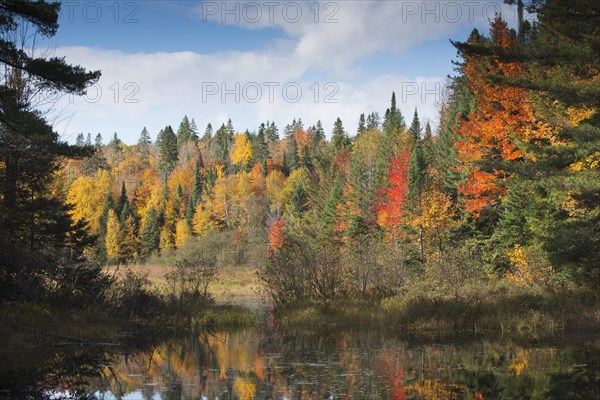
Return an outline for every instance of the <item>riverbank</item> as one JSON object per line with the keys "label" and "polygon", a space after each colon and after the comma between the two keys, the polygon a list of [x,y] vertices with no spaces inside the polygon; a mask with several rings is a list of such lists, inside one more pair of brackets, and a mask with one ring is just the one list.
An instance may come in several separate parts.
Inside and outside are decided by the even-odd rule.
{"label": "riverbank", "polygon": [[120,343],[124,337],[142,334],[146,336],[159,336],[167,332],[238,330],[254,326],[256,321],[256,312],[242,306],[221,304],[199,304],[176,314],[158,314],[152,318],[129,318],[96,308],[82,310],[61,308],[48,305],[29,303],[5,303],[0,305],[0,350],[46,346],[91,345],[99,344],[103,345]]}
{"label": "riverbank", "polygon": [[485,288],[477,297],[453,298],[436,297],[430,298],[408,298],[399,296],[378,302],[364,302],[345,299],[325,302],[314,302],[284,307],[277,311],[278,324],[287,327],[310,327],[317,330],[334,329],[376,329],[399,334],[429,336],[440,338],[464,335],[493,337],[508,336],[534,340],[569,334],[588,334],[600,331],[600,296],[592,291],[566,292],[552,294],[514,293],[486,292]]}

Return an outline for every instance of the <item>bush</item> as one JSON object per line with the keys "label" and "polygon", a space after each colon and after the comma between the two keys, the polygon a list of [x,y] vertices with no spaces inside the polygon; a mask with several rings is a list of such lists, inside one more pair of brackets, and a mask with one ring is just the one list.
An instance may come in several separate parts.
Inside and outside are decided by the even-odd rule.
{"label": "bush", "polygon": [[173,270],[165,275],[170,295],[182,303],[187,300],[189,301],[208,300],[209,298],[207,289],[209,284],[213,281],[217,274],[216,262],[216,258],[212,256],[197,255],[191,259],[181,259],[176,262]]}
{"label": "bush", "polygon": [[127,268],[121,278],[115,282],[109,293],[109,298],[111,302],[113,311],[120,315],[131,319],[137,317],[145,319],[151,318],[164,308],[164,304],[163,300],[157,293],[156,289],[146,275],[137,273],[132,270]]}

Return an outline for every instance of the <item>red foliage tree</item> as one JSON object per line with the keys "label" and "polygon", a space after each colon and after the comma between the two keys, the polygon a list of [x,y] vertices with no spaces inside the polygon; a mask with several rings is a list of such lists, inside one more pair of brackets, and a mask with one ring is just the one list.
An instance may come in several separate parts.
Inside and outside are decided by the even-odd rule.
{"label": "red foliage tree", "polygon": [[379,201],[376,201],[377,221],[380,226],[387,230],[395,236],[399,233],[399,229],[402,223],[402,218],[405,212],[405,207],[407,203],[406,197],[408,189],[408,164],[409,154],[408,150],[404,150],[399,157],[391,159],[388,176],[389,186],[382,189],[379,194]]}

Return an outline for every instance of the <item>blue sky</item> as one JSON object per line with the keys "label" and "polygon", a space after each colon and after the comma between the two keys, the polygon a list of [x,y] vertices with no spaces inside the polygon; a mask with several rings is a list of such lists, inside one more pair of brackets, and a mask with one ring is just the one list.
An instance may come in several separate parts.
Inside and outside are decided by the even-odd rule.
{"label": "blue sky", "polygon": [[78,132],[101,133],[107,139],[115,132],[128,143],[135,143],[143,127],[147,126],[153,137],[167,124],[176,128],[184,115],[194,118],[201,132],[208,122],[217,126],[231,118],[237,131],[254,130],[261,121],[274,120],[281,129],[294,118],[301,118],[307,126],[321,119],[328,132],[339,115],[350,134],[354,134],[360,113],[376,111],[383,115],[393,90],[397,95],[401,110],[409,120],[416,106],[423,120],[430,120],[434,125],[447,74],[451,74],[455,52],[448,39],[464,40],[474,27],[487,31],[488,21],[500,9],[510,24],[514,26],[514,10],[497,1],[275,1],[229,1],[71,1],[63,2],[58,34],[47,42],[58,56],[65,56],[69,62],[102,71],[103,77],[85,98],[64,97],[49,114],[62,138],[73,141]]}

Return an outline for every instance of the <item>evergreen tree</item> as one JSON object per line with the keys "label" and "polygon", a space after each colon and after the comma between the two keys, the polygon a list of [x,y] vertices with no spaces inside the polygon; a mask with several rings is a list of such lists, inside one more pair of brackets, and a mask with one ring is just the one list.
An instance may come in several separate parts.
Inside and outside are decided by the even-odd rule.
{"label": "evergreen tree", "polygon": [[366,130],[366,125],[365,114],[363,113],[360,114],[359,121],[357,131],[357,135],[359,135]]}
{"label": "evergreen tree", "polygon": [[195,213],[195,209],[198,202],[195,201],[194,194],[191,194],[189,198],[188,205],[186,211],[185,220],[186,222],[189,226],[191,229],[193,226],[193,218]]}
{"label": "evergreen tree", "polygon": [[289,175],[291,171],[288,158],[286,152],[284,151],[282,155],[282,164],[281,168],[282,172],[285,176],[289,176]]}
{"label": "evergreen tree", "polygon": [[124,209],[129,209],[129,203],[126,190],[125,183],[123,180],[119,198],[116,209],[116,211],[120,216]]}
{"label": "evergreen tree", "polygon": [[86,140],[85,145],[91,147],[93,144],[91,136],[91,134],[92,133],[88,132],[86,138]]}
{"label": "evergreen tree", "polygon": [[302,184],[298,184],[290,197],[286,206],[286,212],[297,214],[295,215],[308,211],[309,207],[308,198]]}
{"label": "evergreen tree", "polygon": [[186,114],[179,126],[176,137],[178,149],[179,148],[188,143],[192,139],[192,135],[191,126],[188,118]]}
{"label": "evergreen tree", "polygon": [[459,78],[455,78],[450,84],[449,97],[442,106],[440,114],[439,131],[438,137],[433,147],[435,168],[440,174],[444,192],[451,196],[455,202],[458,197],[458,193],[457,188],[462,179],[461,173],[458,169],[457,152],[454,142],[458,139],[456,132],[460,127],[461,122],[465,121],[470,111],[472,95],[469,90],[463,79]]}
{"label": "evergreen tree", "polygon": [[199,134],[197,125],[193,117],[190,123],[190,140],[196,143],[199,141]]}
{"label": "evergreen tree", "polygon": [[223,124],[216,132],[214,138],[215,145],[217,146],[217,151],[216,153],[218,157],[225,161],[227,166],[229,163],[229,152],[232,145],[233,135],[227,127]]}
{"label": "evergreen tree", "polygon": [[167,175],[175,168],[178,158],[177,138],[170,125],[159,132],[156,143],[160,154],[160,159],[159,168],[164,171],[165,175]]}
{"label": "evergreen tree", "polygon": [[341,119],[339,117],[335,120],[332,136],[332,143],[333,147],[336,151],[345,150],[349,150],[351,146],[351,141],[344,129]]}
{"label": "evergreen tree", "polygon": [[75,144],[76,146],[81,147],[85,146],[85,139],[83,133],[79,133],[77,136]]}
{"label": "evergreen tree", "polygon": [[313,137],[313,143],[316,145],[321,142],[325,140],[325,133],[324,129],[320,120],[318,120],[314,128],[310,130]]}
{"label": "evergreen tree", "polygon": [[100,71],[90,72],[81,67],[68,65],[63,57],[40,58],[35,45],[39,36],[52,37],[57,33],[60,2],[41,2],[5,1],[0,4],[0,65],[2,72],[0,79],[0,288],[0,300],[34,299],[43,297],[47,281],[59,286],[69,282],[60,280],[69,275],[63,268],[71,268],[73,273],[78,273],[73,264],[81,261],[83,249],[91,240],[85,235],[83,223],[77,225],[70,217],[67,206],[50,192],[50,184],[64,159],[85,157],[93,153],[90,147],[71,146],[62,140],[32,102],[34,94],[61,94],[84,95],[87,88],[100,78]]}
{"label": "evergreen tree", "polygon": [[103,138],[101,134],[102,133],[98,133],[95,138],[94,144],[96,148],[101,148],[103,145]]}
{"label": "evergreen tree", "polygon": [[386,112],[386,113],[383,125],[384,131],[391,132],[401,131],[405,129],[406,125],[403,117],[401,111],[397,108],[395,92],[393,92],[392,95],[390,107]]}
{"label": "evergreen tree", "polygon": [[145,215],[142,226],[141,243],[141,254],[143,257],[147,257],[151,255],[159,248],[160,240],[160,213],[152,206],[150,206]]}
{"label": "evergreen tree", "polygon": [[417,109],[415,109],[412,123],[411,124],[409,131],[415,143],[421,140],[421,130],[422,130],[418,114]]}
{"label": "evergreen tree", "polygon": [[279,140],[279,136],[278,129],[274,122],[269,123],[268,120],[266,126],[268,127],[266,131],[266,135],[269,142],[273,143],[277,143]]}
{"label": "evergreen tree", "polygon": [[318,219],[319,230],[317,238],[320,243],[339,244],[335,238],[334,230],[337,219],[337,208],[339,203],[341,202],[343,190],[343,179],[339,176],[336,177],[332,186],[329,191],[327,198],[320,211]]}
{"label": "evergreen tree", "polygon": [[379,130],[380,126],[380,118],[378,113],[377,112],[373,112],[368,115],[366,123],[366,129],[369,130]]}
{"label": "evergreen tree", "polygon": [[213,134],[213,128],[211,123],[208,123],[205,130],[204,134],[201,140],[206,143],[209,143],[212,138]]}
{"label": "evergreen tree", "polygon": [[193,188],[191,196],[192,201],[194,206],[201,202],[202,193],[203,189],[203,185],[202,176],[200,170],[200,161],[196,165],[194,176]]}
{"label": "evergreen tree", "polygon": [[409,160],[408,183],[408,189],[407,198],[411,206],[416,209],[420,206],[422,195],[427,183],[427,164],[421,141],[419,139],[414,145]]}
{"label": "evergreen tree", "polygon": [[151,144],[151,140],[150,135],[146,127],[144,127],[141,132],[138,142],[138,149],[140,153],[144,156],[147,156],[149,152],[149,148]]}
{"label": "evergreen tree", "polygon": [[288,165],[288,169],[289,173],[290,173],[295,170],[300,166],[300,163],[298,155],[298,150],[296,138],[293,134],[289,139],[289,155],[287,159]]}

